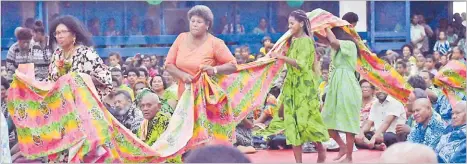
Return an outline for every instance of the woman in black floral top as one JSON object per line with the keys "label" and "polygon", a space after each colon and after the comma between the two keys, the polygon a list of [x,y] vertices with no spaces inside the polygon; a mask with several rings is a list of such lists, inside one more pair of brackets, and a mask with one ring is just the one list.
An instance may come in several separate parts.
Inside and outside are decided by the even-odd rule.
{"label": "woman in black floral top", "polygon": [[70,72],[84,73],[90,75],[101,99],[106,95],[109,94],[112,89],[112,83],[110,71],[103,61],[92,47],[92,43],[89,32],[85,30],[80,22],[74,16],[64,16],[56,19],[52,24],[50,30],[50,46],[52,47],[58,43],[58,48],[53,52],[52,59],[49,69],[49,78],[54,81],[55,81],[62,76]]}

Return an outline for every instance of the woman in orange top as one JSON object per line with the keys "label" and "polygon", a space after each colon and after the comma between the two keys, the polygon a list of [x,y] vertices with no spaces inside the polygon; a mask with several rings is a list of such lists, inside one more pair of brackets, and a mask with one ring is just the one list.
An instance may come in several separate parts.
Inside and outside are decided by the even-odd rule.
{"label": "woman in orange top", "polygon": [[235,58],[223,41],[210,34],[208,31],[212,28],[213,22],[213,15],[211,11],[207,6],[201,5],[197,5],[188,11],[189,25],[190,32],[181,33],[177,38],[170,49],[165,63],[166,69],[171,75],[179,80],[178,95],[180,97],[184,90],[184,84],[191,84],[196,74],[201,71],[206,72],[211,76],[217,74],[229,74],[236,71],[236,62]]}

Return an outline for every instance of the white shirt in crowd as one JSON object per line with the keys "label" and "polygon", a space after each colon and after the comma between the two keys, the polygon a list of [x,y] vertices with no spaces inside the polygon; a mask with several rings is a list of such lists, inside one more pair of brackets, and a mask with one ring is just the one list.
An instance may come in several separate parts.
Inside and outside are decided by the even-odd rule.
{"label": "white shirt in crowd", "polygon": [[[413,42],[422,38],[426,37],[426,35],[424,27],[418,24],[417,25],[413,25],[412,23],[411,28],[411,32],[410,30],[411,37],[411,41]],[[416,43],[414,48],[421,49],[423,45],[423,41]]]}
{"label": "white shirt in crowd", "polygon": [[375,130],[377,130],[384,122],[384,118],[385,120],[386,116],[392,115],[396,117],[389,127],[386,131],[387,132],[391,132],[395,133],[396,131],[395,129],[397,124],[405,124],[406,120],[407,120],[406,113],[403,104],[395,99],[388,95],[385,101],[381,104],[379,100],[377,100],[374,102],[369,115],[369,120],[373,121]]}

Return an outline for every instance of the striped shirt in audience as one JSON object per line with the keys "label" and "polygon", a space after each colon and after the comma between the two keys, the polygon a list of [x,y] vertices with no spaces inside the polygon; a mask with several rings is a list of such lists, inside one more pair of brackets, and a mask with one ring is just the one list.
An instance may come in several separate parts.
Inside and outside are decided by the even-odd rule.
{"label": "striped shirt in audience", "polygon": [[7,55],[6,62],[6,66],[9,78],[11,78],[18,67],[18,65],[22,64],[33,63],[35,70],[36,80],[40,80],[40,81],[48,79],[48,67],[50,63],[50,53],[47,49],[43,49],[40,45],[35,42],[31,41],[30,48],[26,51],[21,51],[18,42],[14,43],[10,48]]}

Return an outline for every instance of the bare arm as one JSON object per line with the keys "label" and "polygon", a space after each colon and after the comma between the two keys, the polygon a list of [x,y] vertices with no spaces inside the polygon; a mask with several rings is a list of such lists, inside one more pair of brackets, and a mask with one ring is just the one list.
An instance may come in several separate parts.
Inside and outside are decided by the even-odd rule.
{"label": "bare arm", "polygon": [[387,115],[384,122],[382,122],[384,123],[379,126],[381,127],[378,127],[375,133],[375,137],[376,136],[385,132],[386,132],[389,127],[394,120],[395,122],[396,116],[392,115],[388,115],[388,117]]}
{"label": "bare arm", "polygon": [[269,120],[270,116],[269,116],[264,112],[262,112],[260,116],[257,120],[254,121],[254,124],[263,123],[265,123],[268,118]]}
{"label": "bare arm", "polygon": [[364,134],[366,132],[370,131],[371,127],[373,126],[374,122],[370,120],[366,120],[368,121],[365,121],[364,125],[361,129],[361,132],[359,133]]}
{"label": "bare arm", "polygon": [[425,33],[426,33],[428,37],[432,37],[434,33],[430,26],[426,24],[424,25],[425,29]]}
{"label": "bare arm", "polygon": [[315,35],[318,39],[317,43],[323,45],[325,47],[329,45],[329,41],[328,41],[327,37],[324,36],[318,33],[314,33],[314,37]]}
{"label": "bare arm", "polygon": [[285,56],[282,56],[278,55],[278,58],[284,60],[284,62],[298,69],[301,69],[298,64],[296,60]]}
{"label": "bare arm", "polygon": [[11,149],[10,153],[12,154],[16,154],[20,151],[18,143],[14,145]]}
{"label": "bare arm", "polygon": [[253,122],[249,119],[248,118],[244,118],[246,119],[243,119],[241,123],[243,124],[243,126],[249,129],[253,128],[254,126]]}
{"label": "bare arm", "polygon": [[7,76],[10,78],[12,78],[14,73],[16,69],[15,63],[16,55],[14,51],[15,51],[13,45],[8,51],[6,59],[6,70],[8,74]]}
{"label": "bare arm", "polygon": [[416,44],[422,42],[424,39],[424,37],[420,37],[420,38],[412,42],[414,44]]}
{"label": "bare arm", "polygon": [[412,40],[412,44],[416,44],[422,42],[425,38],[426,34],[422,33],[421,33],[419,38],[414,40]]}
{"label": "bare arm", "polygon": [[233,73],[237,71],[237,68],[235,64],[231,63],[225,63],[225,64],[217,66],[216,65],[217,73],[219,74],[223,74],[227,75]]}
{"label": "bare arm", "polygon": [[327,28],[326,30],[327,34],[327,40],[328,40],[331,47],[335,50],[339,50],[340,46],[339,40],[337,40],[336,36],[335,36],[331,30],[332,29]]}
{"label": "bare arm", "polygon": [[169,74],[178,79],[181,79],[183,75],[185,72],[182,71],[175,66],[176,65],[171,64],[167,64],[165,68]]}

